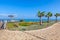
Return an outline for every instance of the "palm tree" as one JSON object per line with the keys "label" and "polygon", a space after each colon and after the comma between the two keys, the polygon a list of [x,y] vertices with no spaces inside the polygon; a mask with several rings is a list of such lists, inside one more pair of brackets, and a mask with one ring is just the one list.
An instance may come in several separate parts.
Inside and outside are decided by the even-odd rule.
{"label": "palm tree", "polygon": [[57,12],[54,16],[56,17],[56,23],[57,21],[57,17],[60,16],[59,12],[58,14]]}
{"label": "palm tree", "polygon": [[40,26],[42,23],[42,18],[44,15],[44,11],[42,12],[38,11],[38,16],[40,19]]}
{"label": "palm tree", "polygon": [[52,15],[51,11],[50,13],[49,11],[46,16],[47,18],[48,16],[48,22],[47,20],[48,24],[50,22],[50,18]]}

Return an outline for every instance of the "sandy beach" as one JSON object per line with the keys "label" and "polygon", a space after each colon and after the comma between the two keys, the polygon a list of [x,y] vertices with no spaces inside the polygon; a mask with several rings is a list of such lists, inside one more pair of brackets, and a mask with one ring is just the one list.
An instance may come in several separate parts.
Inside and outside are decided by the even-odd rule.
{"label": "sandy beach", "polygon": [[0,40],[60,40],[60,22],[58,23],[56,23],[51,26],[47,28],[37,30],[25,31],[16,31],[4,30],[0,30]]}

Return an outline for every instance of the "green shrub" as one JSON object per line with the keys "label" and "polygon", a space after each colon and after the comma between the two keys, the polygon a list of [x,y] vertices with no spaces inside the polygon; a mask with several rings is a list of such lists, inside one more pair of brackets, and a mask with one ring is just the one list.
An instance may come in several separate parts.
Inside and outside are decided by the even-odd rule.
{"label": "green shrub", "polygon": [[23,27],[19,30],[25,31],[26,29],[26,27]]}
{"label": "green shrub", "polygon": [[22,20],[21,18],[20,22],[24,22],[23,18]]}
{"label": "green shrub", "polygon": [[7,24],[7,28],[13,28],[14,27],[14,23],[10,22],[8,23]]}
{"label": "green shrub", "polygon": [[18,24],[21,26],[29,26],[32,25],[26,22],[22,22]]}

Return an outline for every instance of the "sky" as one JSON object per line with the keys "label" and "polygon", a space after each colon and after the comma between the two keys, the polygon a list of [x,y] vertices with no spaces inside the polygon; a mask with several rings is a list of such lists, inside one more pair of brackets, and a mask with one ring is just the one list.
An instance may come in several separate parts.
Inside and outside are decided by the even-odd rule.
{"label": "sky", "polygon": [[[0,18],[8,18],[8,15],[14,15],[15,18],[26,19],[37,19],[38,18],[37,14],[38,10],[42,11],[40,12],[45,11],[45,14],[47,14],[47,12],[52,12],[54,16],[55,13],[60,13],[60,0],[0,0]],[[54,17],[53,15],[52,19]],[[45,18],[44,16],[43,18]]]}

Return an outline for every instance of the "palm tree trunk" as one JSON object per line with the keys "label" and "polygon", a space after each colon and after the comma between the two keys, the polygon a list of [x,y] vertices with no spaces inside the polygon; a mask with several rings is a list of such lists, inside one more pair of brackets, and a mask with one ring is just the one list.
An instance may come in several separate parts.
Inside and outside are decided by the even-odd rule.
{"label": "palm tree trunk", "polygon": [[48,16],[48,18],[48,24],[50,21]]}
{"label": "palm tree trunk", "polygon": [[40,16],[40,25],[42,25],[42,18]]}

